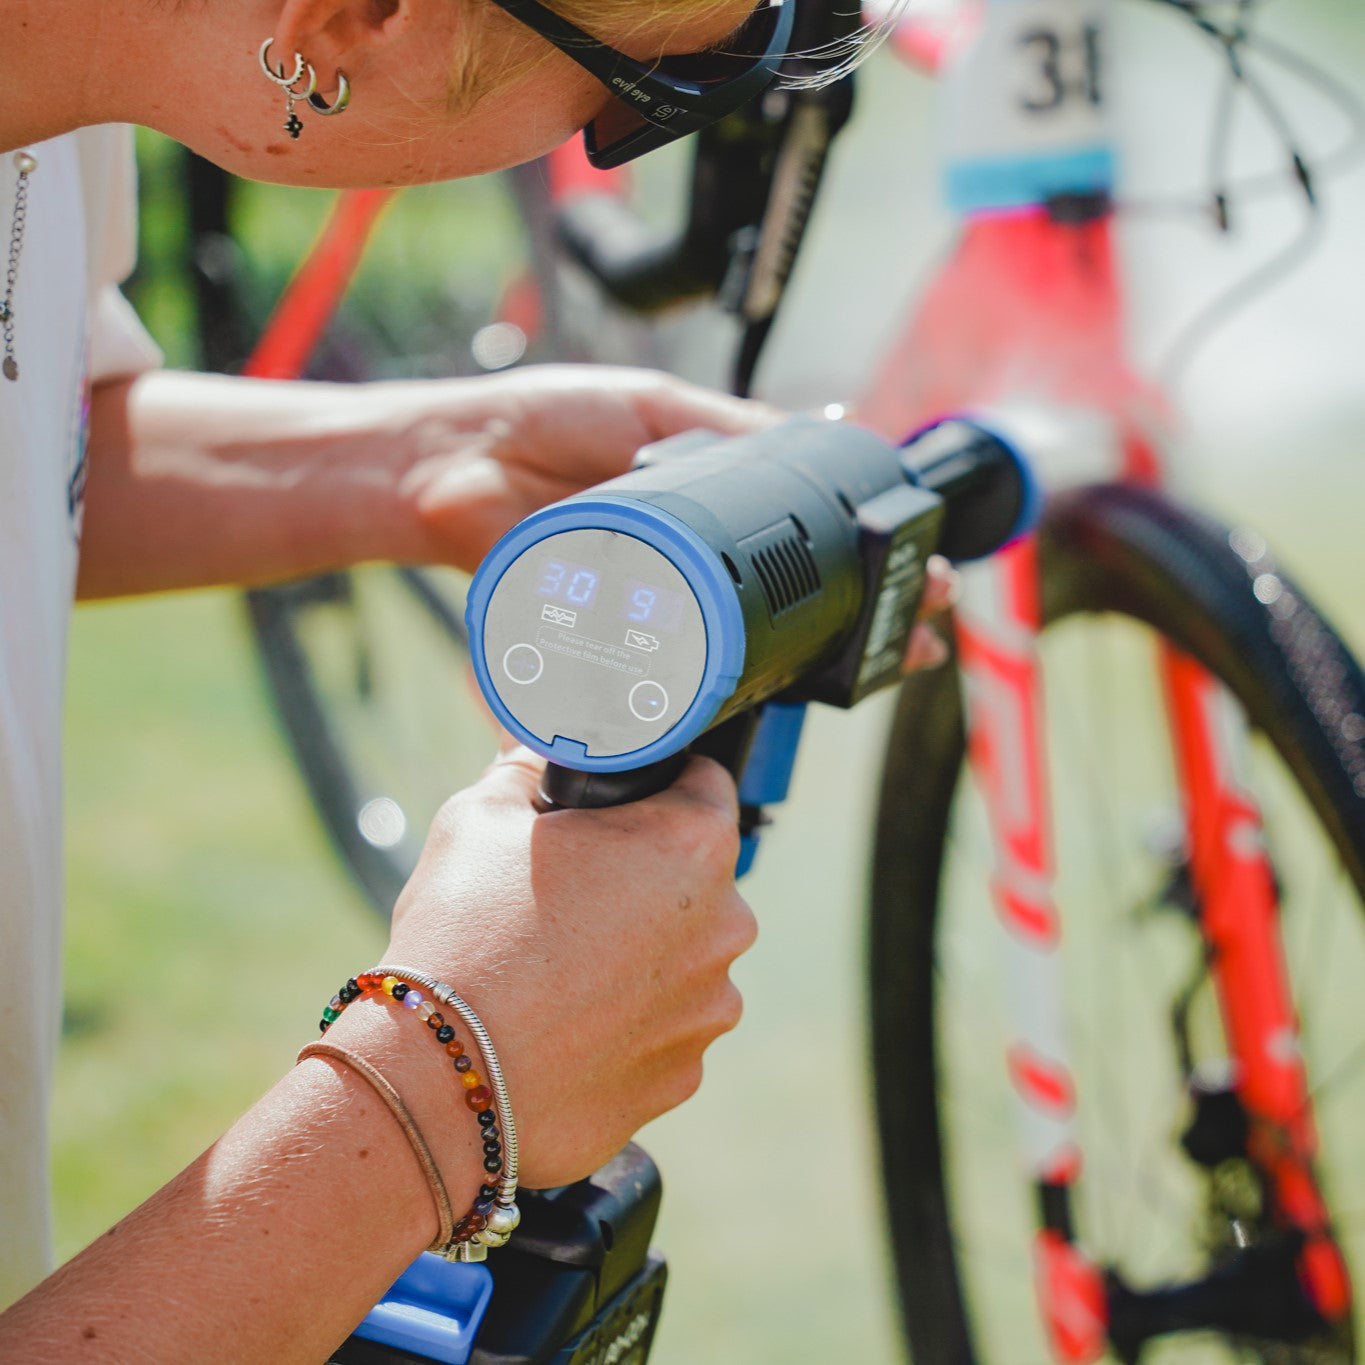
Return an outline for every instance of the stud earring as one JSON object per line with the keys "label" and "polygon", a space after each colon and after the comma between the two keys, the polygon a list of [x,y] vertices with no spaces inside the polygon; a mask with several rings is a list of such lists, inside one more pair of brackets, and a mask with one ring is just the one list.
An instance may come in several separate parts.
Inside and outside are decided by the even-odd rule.
{"label": "stud earring", "polygon": [[[286,120],[282,126],[296,140],[304,127],[293,108],[297,100],[307,100],[311,103],[316,89],[317,77],[314,68],[298,53],[294,53],[294,66],[292,72],[286,74],[283,64],[273,68],[266,58],[273,42],[273,38],[267,38],[262,44],[258,53],[258,61],[262,71],[269,80],[284,91],[286,100]],[[298,89],[300,82],[304,83],[303,89]]]}

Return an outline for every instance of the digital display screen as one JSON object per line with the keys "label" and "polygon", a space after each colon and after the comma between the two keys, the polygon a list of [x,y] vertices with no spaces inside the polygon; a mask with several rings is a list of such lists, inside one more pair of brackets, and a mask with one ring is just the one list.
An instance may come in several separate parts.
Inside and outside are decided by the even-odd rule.
{"label": "digital display screen", "polygon": [[629,580],[625,586],[624,616],[629,622],[668,632],[675,632],[680,628],[686,603],[681,594],[657,586]]}
{"label": "digital display screen", "polygon": [[[618,590],[610,586],[604,604],[616,602],[618,617],[628,624],[669,633],[677,632],[682,625],[688,600],[678,592],[638,580],[627,580]],[[547,558],[540,562],[536,571],[535,591],[542,597],[587,611],[597,605],[603,576],[598,569],[562,558]]]}
{"label": "digital display screen", "polygon": [[556,559],[547,559],[541,565],[536,590],[542,596],[585,608],[592,607],[596,599],[600,578],[599,572],[588,567]]}
{"label": "digital display screen", "polygon": [[692,709],[707,677],[710,643],[702,601],[683,571],[669,556],[638,536],[597,526],[572,526],[535,541],[505,564],[487,598],[481,623],[471,622],[471,646],[476,640],[498,715],[535,748],[595,760],[640,753],[683,724],[701,724]]}

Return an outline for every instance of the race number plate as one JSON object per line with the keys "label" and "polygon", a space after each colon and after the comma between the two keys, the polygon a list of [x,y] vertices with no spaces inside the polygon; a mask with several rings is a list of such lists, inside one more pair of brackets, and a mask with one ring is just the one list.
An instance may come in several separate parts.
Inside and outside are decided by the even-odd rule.
{"label": "race number plate", "polygon": [[1043,203],[1057,195],[1100,192],[1112,184],[1112,155],[1105,109],[1106,79],[1100,6],[1096,0],[994,0],[986,5],[979,34],[950,60],[941,77],[941,126],[948,200],[957,212]]}

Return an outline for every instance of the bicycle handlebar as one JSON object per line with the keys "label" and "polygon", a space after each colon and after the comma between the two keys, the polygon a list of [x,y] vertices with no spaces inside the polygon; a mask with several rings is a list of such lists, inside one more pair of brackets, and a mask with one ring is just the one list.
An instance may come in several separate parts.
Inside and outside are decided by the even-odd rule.
{"label": "bicycle handlebar", "polygon": [[[796,257],[831,141],[852,113],[853,83],[847,76],[819,89],[774,89],[696,137],[687,222],[673,233],[649,227],[623,199],[610,193],[580,193],[567,198],[558,212],[558,236],[565,251],[614,301],[636,312],[651,313],[690,298],[715,294],[752,329],[741,348],[734,389],[746,393],[760,346],[777,308]],[[822,6],[811,6],[799,17],[793,43],[795,52],[827,50],[857,26],[857,7],[837,14]],[[783,66],[784,75],[799,75],[811,60],[793,55]]]}
{"label": "bicycle handlebar", "polygon": [[690,225],[680,233],[650,228],[626,202],[610,192],[580,193],[560,207],[557,214],[558,239],[568,254],[612,300],[635,312],[652,313],[690,298],[715,293],[724,275],[727,257],[722,236],[720,252],[711,233],[693,233]]}

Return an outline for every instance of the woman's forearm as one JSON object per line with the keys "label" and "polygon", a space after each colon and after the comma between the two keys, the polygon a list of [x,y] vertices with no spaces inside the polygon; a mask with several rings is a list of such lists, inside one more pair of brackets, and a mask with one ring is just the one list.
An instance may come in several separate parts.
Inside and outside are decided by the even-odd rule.
{"label": "woman's forearm", "polygon": [[[316,1364],[323,1361],[437,1231],[437,1215],[429,1187],[400,1127],[367,1082],[340,1063],[313,1057],[292,1070],[218,1142],[156,1194],[0,1317],[0,1360],[257,1362]],[[458,1214],[468,1207],[480,1182],[483,1156],[452,1078],[411,1032],[412,1021],[387,1018],[379,1007],[356,1005],[328,1036],[366,1055],[402,1092],[438,1160]]]}
{"label": "woman's forearm", "polygon": [[477,387],[446,386],[444,411],[428,423],[440,433],[412,426],[402,384],[354,386],[273,382],[156,371],[132,381],[100,386],[92,397],[90,459],[78,594],[87,598],[229,583],[259,583],[379,558],[411,558],[426,545],[402,483],[429,439],[454,459],[483,422]]}
{"label": "woman's forearm", "polygon": [[452,563],[472,570],[500,534],[539,507],[625,471],[639,447],[692,428],[735,433],[770,424],[778,414],[760,405],[727,398],[653,371],[581,366],[535,366],[480,378],[341,385],[290,383],[162,372],[99,387],[93,396],[85,523],[78,590],[85,598],[227,583],[258,583],[373,560]]}

